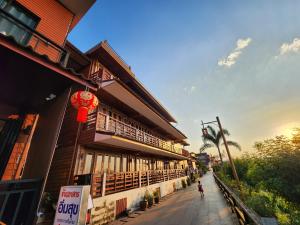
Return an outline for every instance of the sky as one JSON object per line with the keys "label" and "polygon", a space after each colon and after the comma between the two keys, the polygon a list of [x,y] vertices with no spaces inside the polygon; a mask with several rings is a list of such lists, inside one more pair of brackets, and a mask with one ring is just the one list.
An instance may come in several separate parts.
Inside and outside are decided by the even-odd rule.
{"label": "sky", "polygon": [[[202,144],[201,133],[201,121],[213,121],[216,116],[220,117],[223,127],[228,129],[231,134],[228,139],[236,141],[242,146],[242,152],[253,151],[253,142],[283,134],[289,135],[294,127],[300,127],[300,18],[299,14],[300,6],[300,0],[254,0],[250,1],[228,0],[185,0],[98,0],[71,33],[68,39],[84,52],[102,40],[106,40],[131,67],[137,77],[177,120],[176,127],[183,131],[189,139],[189,151],[198,152]],[[231,149],[232,154],[237,156],[241,154],[238,150]],[[215,149],[209,149],[208,153],[216,154]]]}

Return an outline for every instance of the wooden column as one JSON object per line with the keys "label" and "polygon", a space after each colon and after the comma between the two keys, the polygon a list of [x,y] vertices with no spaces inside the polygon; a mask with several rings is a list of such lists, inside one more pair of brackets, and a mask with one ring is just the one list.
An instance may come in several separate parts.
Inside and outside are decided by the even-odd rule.
{"label": "wooden column", "polygon": [[106,184],[106,172],[103,173],[102,186],[102,193],[101,191],[102,197],[105,196]]}
{"label": "wooden column", "polygon": [[146,171],[147,179],[147,186],[149,186],[149,171],[150,170]]}
{"label": "wooden column", "polygon": [[141,186],[141,171],[138,171],[139,185],[140,188]]}
{"label": "wooden column", "polygon": [[109,130],[109,115],[106,115],[105,120],[105,130]]}

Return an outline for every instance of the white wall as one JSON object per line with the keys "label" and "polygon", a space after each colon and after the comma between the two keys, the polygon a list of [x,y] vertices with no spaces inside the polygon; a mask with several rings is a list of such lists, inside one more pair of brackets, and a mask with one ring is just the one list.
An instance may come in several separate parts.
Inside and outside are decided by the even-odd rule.
{"label": "white wall", "polygon": [[115,219],[115,207],[116,201],[123,198],[127,198],[127,209],[132,209],[134,210],[139,208],[139,204],[145,194],[147,190],[151,193],[159,187],[161,194],[161,198],[173,192],[174,190],[173,184],[177,189],[181,189],[182,185],[181,180],[188,177],[182,177],[175,179],[143,187],[117,193],[93,199],[94,207],[92,211],[92,217],[93,224],[101,224],[106,223]]}

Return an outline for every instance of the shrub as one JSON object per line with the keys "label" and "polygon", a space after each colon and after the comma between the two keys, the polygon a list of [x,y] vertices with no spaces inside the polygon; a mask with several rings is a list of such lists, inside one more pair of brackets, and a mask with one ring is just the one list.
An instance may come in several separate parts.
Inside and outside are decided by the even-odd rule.
{"label": "shrub", "polygon": [[187,185],[190,186],[191,184],[191,179],[188,177],[186,181],[187,181]]}
{"label": "shrub", "polygon": [[150,193],[147,197],[148,207],[151,207],[153,204],[153,197]]}
{"label": "shrub", "polygon": [[274,217],[275,215],[275,214],[272,207],[272,202],[270,198],[264,194],[260,193],[252,193],[252,196],[249,196],[246,200],[246,205],[251,208],[255,211],[261,216],[266,217]]}
{"label": "shrub", "polygon": [[186,188],[187,184],[186,185],[186,180],[184,179],[181,180],[182,186],[184,188]]}

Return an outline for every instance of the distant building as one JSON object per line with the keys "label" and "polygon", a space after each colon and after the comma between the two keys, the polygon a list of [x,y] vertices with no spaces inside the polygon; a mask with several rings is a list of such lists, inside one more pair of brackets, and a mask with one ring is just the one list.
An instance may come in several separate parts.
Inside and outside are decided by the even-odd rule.
{"label": "distant building", "polygon": [[199,153],[201,154],[197,154],[197,160],[204,163],[207,167],[208,166],[210,161],[210,156],[206,153]]}

